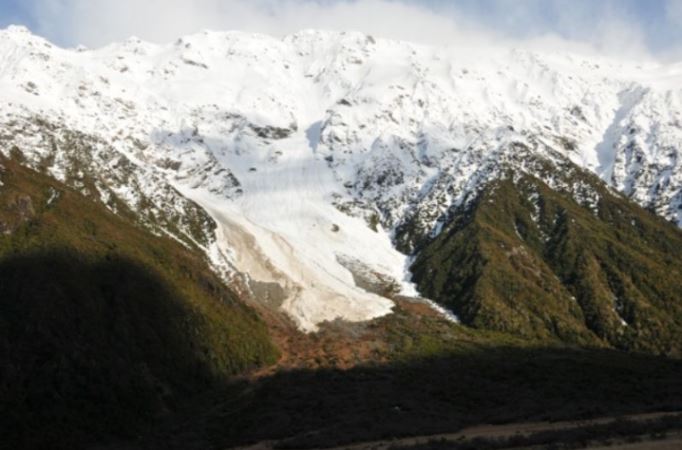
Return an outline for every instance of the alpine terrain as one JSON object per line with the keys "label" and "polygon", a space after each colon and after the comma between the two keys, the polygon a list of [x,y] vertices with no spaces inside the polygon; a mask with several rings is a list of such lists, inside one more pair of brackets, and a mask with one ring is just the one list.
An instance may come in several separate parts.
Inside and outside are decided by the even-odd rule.
{"label": "alpine terrain", "polygon": [[[304,31],[281,38],[237,32],[204,31],[161,46],[134,38],[98,49],[63,49],[17,25],[0,31],[0,330],[2,407],[15,447],[70,448],[143,439],[141,447],[220,448],[282,439],[287,448],[339,445],[400,435],[440,433],[479,423],[583,418],[682,408],[682,148],[682,65],[492,47],[429,47],[352,32]],[[514,389],[518,411],[498,405]],[[412,392],[413,397],[387,400],[391,392]],[[301,412],[295,423],[284,411]],[[44,431],[28,439],[27,429]]]}

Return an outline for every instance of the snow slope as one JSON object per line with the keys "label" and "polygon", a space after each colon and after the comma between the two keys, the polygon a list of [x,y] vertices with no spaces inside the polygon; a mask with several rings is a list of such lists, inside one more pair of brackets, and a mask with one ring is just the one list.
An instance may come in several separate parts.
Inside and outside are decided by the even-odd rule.
{"label": "snow slope", "polygon": [[[415,235],[436,234],[444,217],[502,171],[502,162],[525,171],[535,172],[538,160],[548,160],[560,168],[565,158],[592,172],[633,200],[682,225],[682,171],[679,156],[682,145],[682,65],[625,62],[500,48],[474,49],[424,47],[404,42],[380,40],[364,34],[304,31],[283,39],[235,32],[202,32],[163,46],[132,39],[100,49],[61,49],[17,26],[0,31],[0,152],[21,151],[29,163],[100,198],[114,210],[121,210],[118,200],[140,215],[142,222],[182,240],[199,243],[227,277],[238,273],[254,282],[275,282],[286,288],[280,305],[304,330],[315,330],[321,322],[338,318],[359,321],[389,313],[392,302],[357,286],[358,269],[399,283],[404,294],[415,294],[405,275],[406,257],[393,248],[402,227],[417,223]],[[581,197],[590,196],[575,186],[565,187]],[[398,243],[406,252],[413,248],[413,241]]]}

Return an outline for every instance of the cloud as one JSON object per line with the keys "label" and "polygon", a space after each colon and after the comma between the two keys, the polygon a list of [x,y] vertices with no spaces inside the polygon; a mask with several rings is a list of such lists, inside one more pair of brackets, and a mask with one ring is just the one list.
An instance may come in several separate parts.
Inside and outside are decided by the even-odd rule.
{"label": "cloud", "polygon": [[[592,1],[582,0],[471,0],[448,1],[436,0],[107,0],[28,0],[39,33],[58,43],[69,45],[83,44],[90,47],[97,47],[132,36],[155,42],[169,42],[180,36],[205,29],[252,31],[281,36],[304,29],[358,30],[381,37],[406,40],[429,44],[478,45],[502,41],[509,45],[603,53],[631,57],[643,57],[647,52],[645,35],[634,19],[623,14],[613,0]],[[668,0],[670,18],[681,17],[680,1]]]}
{"label": "cloud", "polygon": [[459,23],[452,17],[443,17],[418,5],[384,0],[370,0],[327,2],[287,0],[282,1],[200,0],[33,0],[32,10],[40,33],[56,41],[73,45],[79,43],[94,47],[121,40],[133,35],[155,42],[168,42],[182,35],[205,29],[233,29],[283,35],[309,28],[368,31],[385,37],[433,43],[476,35],[482,39],[484,34],[475,32],[472,27]]}
{"label": "cloud", "polygon": [[144,39],[156,42],[169,41],[181,35],[190,33],[202,28],[219,28],[223,26],[232,27],[239,21],[251,21],[252,9],[247,3],[239,1],[197,0],[198,1],[170,0],[33,0],[32,9],[40,33],[61,43],[80,44],[95,47],[121,40],[134,35]]}

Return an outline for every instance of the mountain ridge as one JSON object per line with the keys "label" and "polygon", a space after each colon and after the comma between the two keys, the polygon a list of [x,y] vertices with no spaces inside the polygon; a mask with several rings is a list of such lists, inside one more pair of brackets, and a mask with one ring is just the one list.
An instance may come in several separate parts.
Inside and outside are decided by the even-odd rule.
{"label": "mountain ridge", "polygon": [[412,269],[422,293],[454,309],[465,324],[479,328],[496,330],[536,339],[556,339],[582,346],[611,346],[624,350],[679,356],[681,342],[679,283],[679,250],[682,246],[682,233],[663,220],[610,192],[593,177],[578,173],[574,177],[586,177],[585,183],[598,183],[592,186],[600,194],[595,202],[579,203],[571,196],[551,188],[532,175],[506,176],[494,181],[419,252]]}
{"label": "mountain ridge", "polygon": [[[547,164],[559,172],[570,162],[601,177],[610,186],[646,208],[680,225],[682,206],[682,176],[678,157],[681,140],[681,66],[618,62],[578,56],[498,49],[483,57],[465,49],[431,47],[379,39],[360,33],[302,32],[281,39],[235,32],[202,32],[163,46],[132,39],[97,50],[58,48],[25,30],[13,28],[0,32],[0,98],[4,103],[0,120],[0,153],[21,152],[27,164],[103,201],[112,211],[125,204],[145,227],[200,247],[225,279],[238,279],[248,292],[257,283],[278,283],[286,288],[279,306],[307,332],[337,317],[359,322],[389,313],[391,301],[357,287],[353,273],[340,262],[345,256],[359,257],[365,267],[397,282],[405,295],[417,294],[406,270],[411,252],[438,234],[457,211],[500,175],[504,163],[531,174]],[[555,185],[577,197],[598,201],[591,186]],[[545,172],[543,182],[562,184],[560,173]],[[243,245],[233,239],[255,242],[255,247]]]}

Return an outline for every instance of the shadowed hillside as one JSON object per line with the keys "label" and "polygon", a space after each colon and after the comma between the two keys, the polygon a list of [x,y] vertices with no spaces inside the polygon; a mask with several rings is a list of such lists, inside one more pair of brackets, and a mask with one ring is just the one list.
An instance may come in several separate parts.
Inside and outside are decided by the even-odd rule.
{"label": "shadowed hillside", "polygon": [[321,369],[288,371],[255,381],[235,383],[201,401],[155,433],[155,437],[133,448],[188,449],[225,448],[274,440],[276,448],[322,448],[383,439],[457,431],[475,424],[594,418],[624,414],[682,409],[682,362],[658,357],[635,355],[609,350],[580,350],[565,348],[523,348],[461,342],[452,350],[435,357],[410,359],[381,365],[361,366],[348,370]]}
{"label": "shadowed hillside", "polygon": [[276,353],[265,326],[255,313],[241,303],[210,270],[200,254],[170,239],[154,236],[49,178],[2,159],[0,198],[0,349],[3,360],[0,376],[2,442],[14,448],[79,448],[87,444],[129,438],[145,430],[151,421],[172,413],[185,398],[205,391],[225,381],[227,377],[275,361]]}

